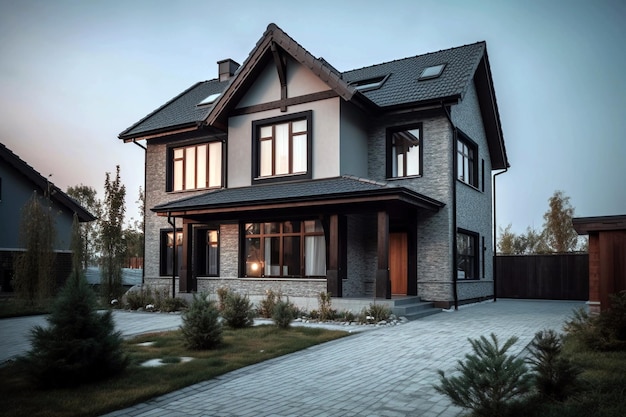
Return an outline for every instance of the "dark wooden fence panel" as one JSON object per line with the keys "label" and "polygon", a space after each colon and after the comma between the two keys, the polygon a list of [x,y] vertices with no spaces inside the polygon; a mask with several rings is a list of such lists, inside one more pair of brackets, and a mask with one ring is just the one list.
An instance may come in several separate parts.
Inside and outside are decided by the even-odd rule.
{"label": "dark wooden fence panel", "polygon": [[499,255],[495,257],[496,272],[497,276],[496,291],[497,297],[508,298],[539,299],[570,300],[589,300],[589,259],[588,254],[559,254],[557,255]]}

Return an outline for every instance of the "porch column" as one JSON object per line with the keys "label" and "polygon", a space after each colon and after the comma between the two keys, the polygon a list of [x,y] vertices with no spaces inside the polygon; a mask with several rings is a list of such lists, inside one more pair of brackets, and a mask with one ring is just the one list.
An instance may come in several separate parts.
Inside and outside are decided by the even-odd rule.
{"label": "porch column", "polygon": [[194,291],[192,272],[192,223],[183,223],[182,257],[179,281],[179,292],[190,292]]}
{"label": "porch column", "polygon": [[342,297],[342,276],[341,272],[340,237],[339,217],[336,213],[330,216],[329,223],[329,252],[328,250],[329,255],[327,275],[327,291],[334,297]]}
{"label": "porch column", "polygon": [[378,211],[377,244],[377,249],[378,267],[376,275],[375,292],[375,297],[390,299],[391,297],[391,285],[389,273],[389,217],[387,211]]}

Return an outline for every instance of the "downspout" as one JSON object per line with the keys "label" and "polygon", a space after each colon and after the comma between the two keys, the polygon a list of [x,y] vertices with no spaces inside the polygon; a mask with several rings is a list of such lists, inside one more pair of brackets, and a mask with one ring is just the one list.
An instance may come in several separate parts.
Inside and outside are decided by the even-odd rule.
{"label": "downspout", "polygon": [[146,225],[145,227],[146,219],[145,212],[146,208],[145,204],[146,198],[146,188],[147,160],[147,147],[140,144],[133,138],[132,142],[144,150],[144,185],[143,189],[144,195],[144,209],[143,207],[144,212],[142,213],[143,217],[142,238],[143,256],[142,275],[142,288],[145,283],[145,260],[146,254],[145,241],[145,237]]}
{"label": "downspout", "polygon": [[497,173],[493,175],[493,250],[492,271],[494,286],[494,302],[498,301],[497,300],[497,271],[496,264],[497,242],[497,236],[496,229],[497,225],[496,216],[496,208],[497,204],[496,195],[496,177],[501,174],[505,173],[509,170],[507,166],[504,170]]}
{"label": "downspout", "polygon": [[453,160],[451,172],[452,174],[452,240],[453,260],[452,277],[453,287],[454,306],[455,310],[458,310],[458,290],[457,292],[458,274],[456,264],[458,255],[457,250],[457,198],[456,193],[457,180],[456,176],[457,162],[457,129],[451,118],[451,116],[443,102],[441,102],[441,106],[453,130]]}
{"label": "downspout", "polygon": [[172,278],[172,298],[175,298],[175,284],[177,268],[177,241],[175,221],[175,217],[171,217],[171,213],[168,211],[167,219],[168,223],[172,226],[173,234],[173,247]]}

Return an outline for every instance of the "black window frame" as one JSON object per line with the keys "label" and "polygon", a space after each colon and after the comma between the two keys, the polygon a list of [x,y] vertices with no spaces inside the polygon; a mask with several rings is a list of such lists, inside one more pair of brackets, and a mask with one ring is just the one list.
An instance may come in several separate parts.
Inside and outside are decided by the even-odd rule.
{"label": "black window frame", "polygon": [[[307,111],[278,116],[260,120],[256,120],[252,122],[252,159],[251,163],[252,169],[252,184],[256,184],[306,179],[312,179],[312,148],[313,128],[312,124],[313,120],[313,111]],[[260,131],[262,127],[283,124],[289,122],[294,122],[306,119],[307,127],[306,133],[307,137],[307,143],[306,147],[307,155],[307,170],[303,173],[292,173],[261,177],[260,174],[261,165],[260,160]]]}
{"label": "black window frame", "polygon": [[[285,218],[280,220],[244,222],[240,223],[241,232],[240,253],[244,254],[241,260],[242,277],[255,279],[262,278],[315,279],[325,279],[328,258],[326,236],[322,225],[322,231],[306,231],[305,222],[310,221],[320,221],[314,218],[294,219]],[[323,237],[325,247],[323,252],[325,257],[324,275],[306,275],[306,237]],[[284,274],[286,263],[284,259],[285,253],[285,238],[299,238],[299,274]],[[265,275],[265,239],[278,239],[279,250],[278,275]],[[287,231],[284,227],[286,223],[299,223],[299,231]],[[255,245],[251,246],[256,250],[250,251],[248,247],[248,240],[258,240],[258,249]],[[256,263],[259,269],[258,273],[251,269],[250,265]],[[251,224],[256,232],[251,233],[246,228]],[[276,228],[268,230],[268,226]]]}
{"label": "black window frame", "polygon": [[[166,192],[184,192],[202,190],[216,189],[223,188],[225,183],[225,142],[221,139],[209,139],[203,138],[203,139],[173,144],[167,146],[166,155]],[[191,147],[197,147],[203,145],[207,145],[207,151],[208,153],[210,143],[220,143],[221,147],[220,164],[221,162],[220,177],[220,184],[216,186],[199,187],[179,190],[174,190],[174,165],[175,161],[174,154],[177,149],[185,149]],[[209,161],[207,158],[207,182],[209,179]],[[183,168],[183,175],[185,174],[185,170]]]}
{"label": "black window frame", "polygon": [[[173,271],[168,269],[168,258],[172,255],[168,253],[168,234],[175,232],[172,228],[160,229],[159,236],[160,243],[159,244],[159,276],[172,276]],[[174,237],[174,245],[177,249],[178,256],[176,262],[176,266],[177,272],[175,276],[179,277],[180,275],[182,263],[182,250],[183,232],[182,228],[177,228]],[[180,236],[180,244],[177,244],[177,236]]]}
{"label": "black window frame", "polygon": [[[464,229],[459,228],[457,231],[457,236],[456,240],[457,244],[457,256],[456,263],[457,279],[461,281],[470,280],[480,280],[480,275],[481,253],[479,244],[480,240],[480,234]],[[468,239],[470,243],[469,248],[474,249],[469,253],[463,253],[461,240],[465,238]],[[460,277],[459,272],[464,271],[463,277]],[[461,265],[466,265],[469,264],[469,267],[461,267]],[[467,273],[471,271],[471,275]]]}
{"label": "black window frame", "polygon": [[[423,176],[423,165],[424,139],[423,122],[397,126],[387,128],[386,135],[386,177],[389,179],[397,179],[419,177]],[[419,129],[418,147],[419,155],[419,168],[417,174],[403,175],[393,175],[394,157],[394,135],[395,133]]]}
{"label": "black window frame", "polygon": [[[219,226],[201,225],[194,228],[194,243],[193,247],[194,253],[194,271],[196,276],[205,277],[220,277],[220,259],[221,237]],[[210,258],[210,254],[206,253],[200,253],[201,248],[203,250],[209,246],[208,237],[208,232],[215,232],[217,238],[215,244],[215,272],[209,272],[210,266],[203,267],[199,264],[204,261],[206,266],[207,258]]]}
{"label": "black window frame", "polygon": [[[457,180],[474,188],[479,189],[479,170],[478,165],[479,155],[478,151],[479,151],[478,145],[466,135],[459,131],[457,136],[456,151],[456,166],[455,168]],[[461,161],[463,165],[463,172],[458,168]],[[465,167],[470,178],[465,178]]]}

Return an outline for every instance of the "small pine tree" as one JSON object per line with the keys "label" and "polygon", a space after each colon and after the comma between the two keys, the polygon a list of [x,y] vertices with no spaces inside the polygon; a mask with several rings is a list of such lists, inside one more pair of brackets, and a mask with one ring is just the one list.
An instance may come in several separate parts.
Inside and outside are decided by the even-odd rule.
{"label": "small pine tree", "polygon": [[247,295],[242,295],[235,292],[229,292],[224,300],[224,306],[222,312],[222,316],[227,326],[234,328],[243,328],[252,326],[254,321],[255,312],[252,304]]}
{"label": "small pine tree", "polygon": [[286,301],[279,298],[275,304],[273,312],[272,317],[276,326],[282,329],[286,329],[290,327],[291,323],[295,317],[296,310],[292,304],[287,300]]}
{"label": "small pine tree", "polygon": [[[73,386],[111,376],[123,371],[128,363],[128,358],[123,350],[121,333],[115,331],[111,311],[100,314],[96,309],[97,305],[96,297],[86,280],[80,268],[80,254],[73,256],[73,270],[53,307],[51,314],[47,319],[50,327],[35,326],[31,332],[32,348],[23,359],[28,373],[42,387],[58,387]],[[78,223],[75,216],[73,234],[73,242],[79,236]],[[81,244],[72,242],[72,247],[75,248]]]}
{"label": "small pine tree", "polygon": [[481,417],[499,417],[505,415],[508,402],[530,391],[532,384],[532,377],[529,373],[523,359],[506,354],[507,350],[518,340],[515,336],[510,338],[500,347],[496,336],[492,332],[491,341],[482,335],[480,339],[469,339],[474,353],[465,355],[466,361],[458,361],[457,369],[461,374],[460,376],[446,377],[444,372],[439,370],[440,384],[434,387],[438,392],[448,396],[455,405],[473,410],[474,415]]}
{"label": "small pine tree", "polygon": [[219,311],[214,302],[207,299],[207,295],[203,294],[200,296],[194,295],[194,299],[189,308],[182,316],[183,324],[181,328],[186,345],[189,349],[201,350],[214,348],[220,345],[222,341],[222,325],[219,319]]}
{"label": "small pine tree", "polygon": [[574,392],[578,384],[577,378],[581,371],[572,364],[568,359],[563,356],[562,349],[562,339],[553,329],[537,332],[529,347],[530,355],[527,360],[535,373],[535,386],[540,395],[560,401],[562,401]]}

